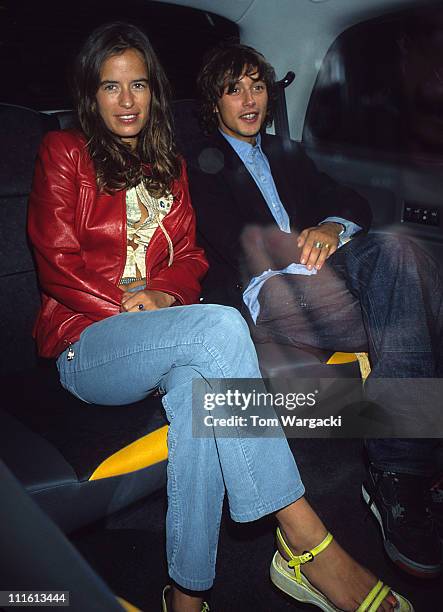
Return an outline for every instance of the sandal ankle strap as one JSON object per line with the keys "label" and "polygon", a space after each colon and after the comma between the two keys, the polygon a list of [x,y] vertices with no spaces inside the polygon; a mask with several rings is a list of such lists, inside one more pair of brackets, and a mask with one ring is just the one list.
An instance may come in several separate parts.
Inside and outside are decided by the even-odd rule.
{"label": "sandal ankle strap", "polygon": [[293,553],[287,544],[283,536],[279,527],[277,527],[277,539],[283,549],[290,559],[288,566],[294,569],[295,574],[295,578],[298,583],[302,582],[300,566],[308,562],[312,562],[316,556],[327,548],[333,539],[332,534],[328,532],[327,534],[320,544],[308,551],[306,551],[300,555],[294,555]]}

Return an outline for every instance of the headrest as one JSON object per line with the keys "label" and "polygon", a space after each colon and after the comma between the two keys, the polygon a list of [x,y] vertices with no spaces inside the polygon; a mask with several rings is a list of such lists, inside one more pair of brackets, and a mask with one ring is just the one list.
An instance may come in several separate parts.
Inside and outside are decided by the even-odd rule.
{"label": "headrest", "polygon": [[[20,106],[0,104],[0,197],[29,195],[31,187],[35,160],[41,140],[47,131],[71,127],[74,123],[75,119],[72,112],[61,112],[50,115]],[[196,104],[194,100],[182,100],[173,102],[173,110],[178,146],[180,151],[185,155],[191,153],[202,137],[197,118]]]}
{"label": "headrest", "polygon": [[5,104],[0,104],[0,197],[27,195],[30,192],[35,160],[39,145],[43,136],[47,131],[59,129],[57,118],[23,107]]}
{"label": "headrest", "polygon": [[195,100],[185,99],[172,102],[172,108],[174,119],[175,134],[179,151],[186,157],[191,156],[195,149],[199,150],[200,141],[203,136],[199,124],[197,110],[197,104]]}

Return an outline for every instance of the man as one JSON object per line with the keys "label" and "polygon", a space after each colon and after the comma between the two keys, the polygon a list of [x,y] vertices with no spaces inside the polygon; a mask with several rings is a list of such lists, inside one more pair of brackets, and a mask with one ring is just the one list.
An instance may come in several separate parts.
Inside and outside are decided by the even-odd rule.
{"label": "man", "polygon": [[[195,208],[202,246],[206,249],[210,266],[203,293],[205,299],[246,309],[254,338],[259,341],[269,341],[350,352],[368,350],[373,371],[366,385],[367,397],[389,407],[391,415],[401,418],[406,432],[420,432],[420,421],[408,405],[411,386],[404,381],[393,390],[392,379],[432,378],[442,376],[441,349],[443,310],[443,285],[435,264],[415,244],[392,237],[368,235],[372,212],[363,198],[319,172],[297,143],[283,144],[278,138],[260,132],[271,123],[275,78],[273,69],[255,49],[238,44],[226,44],[211,51],[198,77],[202,124],[209,136],[188,163],[192,199]],[[434,576],[441,570],[441,551],[437,530],[426,505],[434,442],[424,439],[367,440],[370,464],[363,494],[369,506],[379,519],[388,555],[402,568],[420,577]]]}

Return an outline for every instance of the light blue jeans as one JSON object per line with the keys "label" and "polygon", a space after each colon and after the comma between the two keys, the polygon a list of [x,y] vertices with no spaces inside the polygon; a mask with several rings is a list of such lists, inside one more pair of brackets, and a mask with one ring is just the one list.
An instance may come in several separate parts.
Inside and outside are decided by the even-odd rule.
{"label": "light blue jeans", "polygon": [[228,438],[218,437],[214,429],[212,437],[198,438],[192,436],[192,378],[260,378],[260,373],[255,350],[245,321],[235,309],[216,305],[192,305],[135,313],[123,313],[93,324],[84,330],[78,342],[73,345],[74,357],[68,361],[66,350],[57,361],[62,385],[82,400],[96,404],[121,405],[139,401],[158,388],[164,392],[163,403],[170,425],[168,437],[169,458],[168,469],[167,553],[169,573],[172,579],[185,588],[200,591],[210,588],[214,580],[216,555],[223,499],[226,490],[232,519],[241,522],[252,521],[286,506],[303,496],[304,490],[295,461],[284,436],[275,438],[245,437]]}

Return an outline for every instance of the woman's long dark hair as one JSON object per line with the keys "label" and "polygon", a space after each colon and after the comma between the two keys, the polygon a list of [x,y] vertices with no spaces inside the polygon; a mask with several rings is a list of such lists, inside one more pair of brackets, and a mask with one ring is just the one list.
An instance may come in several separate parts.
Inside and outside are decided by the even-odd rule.
{"label": "woman's long dark hair", "polygon": [[[79,123],[87,139],[87,147],[95,166],[99,190],[114,191],[134,187],[143,179],[148,190],[154,196],[164,195],[171,190],[173,180],[179,177],[181,167],[174,141],[172,118],[169,101],[170,97],[169,83],[152,47],[146,35],[136,27],[127,23],[115,22],[98,27],[86,40],[76,60],[73,80]],[[134,152],[107,128],[98,111],[96,97],[100,82],[100,73],[104,61],[111,56],[118,55],[129,49],[136,49],[146,62],[151,98],[148,120],[140,135]],[[143,166],[150,164],[150,171],[143,173]]]}
{"label": "woman's long dark hair", "polygon": [[228,92],[232,91],[239,79],[245,74],[250,77],[254,75],[255,80],[264,80],[268,91],[268,106],[264,126],[272,124],[275,95],[275,73],[273,68],[265,59],[263,55],[251,47],[232,41],[224,41],[208,52],[203,60],[203,64],[197,79],[197,83],[200,99],[200,107],[199,112],[202,129],[208,134],[215,131],[219,125],[215,109],[218,102],[227,88]]}

